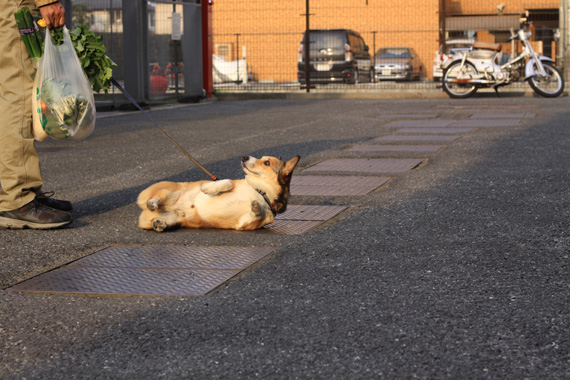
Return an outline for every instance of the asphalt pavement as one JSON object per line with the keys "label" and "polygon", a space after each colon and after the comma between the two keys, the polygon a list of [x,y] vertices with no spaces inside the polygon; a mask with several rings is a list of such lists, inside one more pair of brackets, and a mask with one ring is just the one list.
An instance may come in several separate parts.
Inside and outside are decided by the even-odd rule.
{"label": "asphalt pavement", "polygon": [[[208,179],[139,112],[99,113],[96,129],[89,139],[75,142],[50,140],[37,144],[45,182],[44,188],[74,202],[74,221],[68,229],[46,231],[1,230],[0,238],[0,379],[15,379],[566,379],[570,378],[570,170],[570,110],[568,97],[552,99],[513,95],[501,97],[483,94],[470,99],[272,99],[220,101],[153,107],[149,114],[183,147],[219,178],[241,178],[240,158],[245,155],[302,156],[294,175],[324,160],[336,158],[423,158],[422,166],[394,176],[387,184],[364,196],[292,196],[289,204],[350,206],[345,212],[308,232],[297,235],[183,229],[162,233],[138,230],[136,197],[144,187],[161,180],[189,181]],[[101,296],[17,293],[6,288],[109,246],[151,246],[232,246],[273,248],[271,255],[210,293],[201,297]],[[392,123],[431,114],[430,120],[515,119],[516,125],[475,127],[435,152],[357,152],[347,150],[377,137],[408,134]]]}

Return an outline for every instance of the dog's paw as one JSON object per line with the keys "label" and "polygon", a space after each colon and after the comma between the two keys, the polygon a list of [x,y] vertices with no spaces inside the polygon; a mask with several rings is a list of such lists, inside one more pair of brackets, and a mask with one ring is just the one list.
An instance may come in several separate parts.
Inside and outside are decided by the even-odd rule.
{"label": "dog's paw", "polygon": [[212,183],[206,183],[202,185],[201,186],[200,190],[205,194],[212,196],[217,194],[218,192],[217,188],[216,187],[216,183],[214,182],[210,182]]}
{"label": "dog's paw", "polygon": [[150,211],[154,211],[158,209],[159,207],[159,203],[157,199],[151,199],[147,201],[147,207]]}
{"label": "dog's paw", "polygon": [[153,231],[154,229],[156,232],[160,232],[165,231],[163,230],[167,228],[167,225],[165,221],[161,219],[154,219],[152,222]]}
{"label": "dog's paw", "polygon": [[224,179],[226,180],[221,180],[213,182],[208,182],[201,185],[201,191],[205,194],[212,196],[225,192],[231,191],[234,188],[230,180]]}
{"label": "dog's paw", "polygon": [[[174,209],[173,211],[175,215],[181,218],[185,218],[186,217],[186,213],[181,209]],[[192,208],[195,206],[191,206]]]}
{"label": "dog's paw", "polygon": [[257,217],[261,217],[263,216],[263,212],[261,206],[258,201],[253,200],[251,204],[251,209],[255,216]]}

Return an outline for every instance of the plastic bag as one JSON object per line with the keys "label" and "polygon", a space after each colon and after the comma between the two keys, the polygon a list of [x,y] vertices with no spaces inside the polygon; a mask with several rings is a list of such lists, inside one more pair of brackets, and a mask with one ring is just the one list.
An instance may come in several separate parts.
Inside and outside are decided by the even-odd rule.
{"label": "plastic bag", "polygon": [[62,46],[54,46],[50,33],[46,31],[44,54],[39,62],[34,83],[32,100],[33,106],[33,126],[34,138],[39,141],[45,140],[48,136],[60,140],[78,140],[88,137],[94,129],[96,116],[95,103],[91,86],[82,68],[78,57],[66,27],[63,30],[64,37]]}

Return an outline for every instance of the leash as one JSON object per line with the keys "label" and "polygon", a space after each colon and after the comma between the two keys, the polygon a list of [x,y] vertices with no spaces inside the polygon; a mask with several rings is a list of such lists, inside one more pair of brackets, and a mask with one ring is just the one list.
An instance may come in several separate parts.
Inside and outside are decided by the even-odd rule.
{"label": "leash", "polygon": [[210,172],[185,150],[168,135],[150,116],[135,100],[115,79],[116,78],[112,77],[111,82],[132,102],[163,134],[167,139],[171,142],[199,168],[213,180],[216,181],[219,179]]}

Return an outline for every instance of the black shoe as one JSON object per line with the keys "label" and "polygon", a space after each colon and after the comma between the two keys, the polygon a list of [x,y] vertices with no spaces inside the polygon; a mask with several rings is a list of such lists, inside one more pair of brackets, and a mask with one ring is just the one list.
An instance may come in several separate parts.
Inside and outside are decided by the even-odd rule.
{"label": "black shoe", "polygon": [[51,198],[54,194],[54,192],[40,192],[36,194],[36,200],[45,206],[53,208],[57,210],[65,211],[69,212],[72,211],[72,204],[68,201]]}
{"label": "black shoe", "polygon": [[33,201],[15,210],[10,211],[0,212],[0,228],[20,229],[24,228],[41,229],[49,229],[61,227],[70,224],[72,221],[72,215],[68,212],[55,209],[44,205],[35,199]]}

